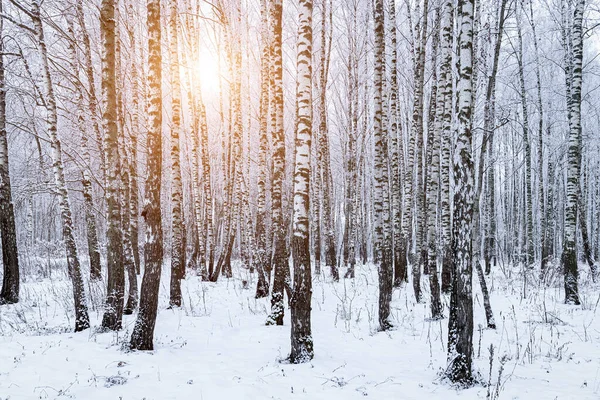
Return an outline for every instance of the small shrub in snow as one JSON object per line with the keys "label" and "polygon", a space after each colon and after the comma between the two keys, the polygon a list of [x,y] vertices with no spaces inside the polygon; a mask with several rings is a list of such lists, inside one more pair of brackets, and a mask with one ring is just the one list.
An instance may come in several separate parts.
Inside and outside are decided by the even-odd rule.
{"label": "small shrub in snow", "polygon": [[114,386],[120,385],[124,385],[127,381],[127,380],[128,379],[123,376],[119,375],[115,375],[111,376],[105,377],[105,382],[104,386],[108,388]]}

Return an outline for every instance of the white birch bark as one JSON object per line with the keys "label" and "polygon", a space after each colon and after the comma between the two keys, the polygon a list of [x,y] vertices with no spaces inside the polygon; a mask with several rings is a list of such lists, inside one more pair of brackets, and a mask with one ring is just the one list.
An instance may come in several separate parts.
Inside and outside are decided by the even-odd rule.
{"label": "white birch bark", "polygon": [[[0,292],[0,305],[5,304],[13,304],[19,302],[20,282],[20,274],[17,243],[14,209],[12,199],[11,183],[9,169],[9,154],[6,124],[6,95],[7,89],[5,80],[4,45],[2,36],[4,31],[3,27],[3,18],[0,18],[0,226],[2,250],[3,268],[3,277],[2,288]],[[3,13],[1,1],[0,3],[0,13]]]}
{"label": "white birch bark", "polygon": [[475,172],[472,151],[472,116],[473,106],[472,101],[473,79],[473,32],[474,0],[459,0],[457,9],[458,27],[458,53],[457,110],[458,118],[456,144],[454,156],[454,179],[455,183],[452,248],[452,260],[453,270],[448,339],[448,367],[446,371],[447,376],[452,382],[467,385],[472,384],[472,361],[473,313],[472,284],[472,263],[471,242]]}
{"label": "white birch bark", "polygon": [[311,330],[311,308],[312,288],[309,231],[309,190],[311,166],[311,138],[313,126],[312,113],[312,26],[313,1],[309,0],[300,0],[298,12],[299,17],[297,56],[297,122],[294,176],[292,256],[293,256],[294,284],[290,303],[291,313],[291,344],[290,363],[304,363],[310,361],[314,356],[313,341]]}
{"label": "white birch bark", "polygon": [[582,29],[585,0],[576,0],[575,5],[570,40],[571,46],[565,50],[570,53],[566,70],[571,74],[567,73],[567,105],[570,116],[569,121],[569,136],[568,141],[567,164],[566,207],[565,214],[562,262],[564,272],[565,304],[580,304],[578,289],[578,279],[576,233],[579,198],[580,191],[581,157],[582,138],[581,113],[582,70],[583,58],[583,34]]}
{"label": "white birch bark", "polygon": [[283,76],[282,37],[282,0],[270,0],[270,9],[271,55],[271,75],[270,85],[272,92],[272,106],[271,123],[273,172],[271,200],[272,212],[273,248],[272,262],[274,273],[271,304],[271,314],[267,320],[267,324],[283,325],[284,306],[283,297],[286,278],[289,274],[285,237],[288,225],[284,217],[282,201],[283,187],[283,181],[285,174],[285,163],[286,155],[283,120],[284,114]]}
{"label": "white birch bark", "polygon": [[181,306],[181,280],[185,274],[185,251],[184,242],[185,228],[183,218],[183,191],[180,149],[183,143],[182,139],[181,124],[182,113],[181,106],[181,91],[178,37],[179,31],[179,13],[177,0],[170,0],[169,5],[170,12],[169,19],[169,40],[171,87],[171,116],[172,120],[171,131],[171,176],[172,184],[171,193],[172,215],[172,245],[170,291],[170,306],[175,307]]}
{"label": "white birch bark", "polygon": [[267,218],[266,206],[268,171],[268,164],[267,157],[269,149],[268,132],[270,91],[269,85],[270,63],[269,40],[270,42],[269,27],[269,13],[267,0],[261,0],[261,85],[259,119],[259,152],[258,167],[259,169],[257,187],[257,213],[255,233],[256,232],[257,251],[255,262],[258,275],[258,279],[256,291],[256,298],[268,297],[270,280],[270,264],[267,252],[267,234],[266,230]]}
{"label": "white birch bark", "polygon": [[162,78],[161,41],[161,13],[159,0],[147,0],[148,19],[148,54],[149,58],[148,79],[149,100],[148,105],[148,142],[146,194],[142,214],[146,221],[145,262],[145,268],[140,293],[139,311],[133,331],[130,343],[131,350],[153,350],[153,338],[157,312],[161,270],[163,259],[163,238],[161,212],[162,143],[162,91],[161,82]]}
{"label": "white birch bark", "polygon": [[123,261],[123,235],[121,223],[121,215],[120,192],[121,185],[120,172],[120,161],[118,139],[118,111],[116,79],[118,30],[115,0],[102,0],[100,18],[102,42],[102,102],[103,108],[102,123],[103,127],[107,168],[107,188],[106,192],[107,206],[107,268],[108,274],[105,310],[102,321],[102,328],[108,330],[120,330],[122,326],[122,317],[124,305],[124,291],[125,281]]}
{"label": "white birch bark", "polygon": [[392,241],[390,219],[388,172],[388,141],[387,130],[383,123],[383,115],[384,111],[383,96],[385,76],[384,72],[385,56],[385,19],[383,5],[383,0],[376,0],[374,11],[375,59],[374,78],[374,133],[375,156],[374,209],[375,227],[374,232],[375,260],[378,265],[379,287],[379,324],[382,331],[387,330],[392,326],[390,319],[390,306],[392,294],[393,276],[393,263],[391,241]]}
{"label": "white birch bark", "polygon": [[450,153],[452,130],[453,101],[452,96],[453,92],[452,65],[453,32],[454,20],[454,2],[450,0],[445,0],[442,6],[440,54],[441,58],[440,71],[440,82],[439,86],[441,107],[443,106],[443,113],[441,117],[441,131],[440,135],[441,145],[440,174],[440,217],[441,239],[442,259],[441,288],[444,293],[449,293],[451,289],[452,266],[451,268],[451,213],[450,202],[451,195],[450,178]]}

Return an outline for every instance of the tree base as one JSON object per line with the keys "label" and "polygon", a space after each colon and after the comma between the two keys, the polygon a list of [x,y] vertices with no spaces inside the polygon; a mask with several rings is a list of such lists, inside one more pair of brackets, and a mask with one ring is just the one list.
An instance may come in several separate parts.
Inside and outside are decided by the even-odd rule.
{"label": "tree base", "polygon": [[75,327],[74,332],[80,332],[86,330],[90,328],[90,325],[89,321],[81,321],[77,320],[75,324]]}
{"label": "tree base", "polygon": [[313,341],[311,337],[308,337],[295,343],[293,343],[291,352],[287,360],[288,360],[290,364],[300,364],[310,362],[314,357]]}
{"label": "tree base", "polygon": [[395,327],[389,321],[385,320],[384,322],[380,321],[380,323],[378,331],[381,332],[385,332],[393,329]]}
{"label": "tree base", "polygon": [[145,337],[141,334],[136,334],[135,331],[131,338],[129,346],[129,350],[136,351],[150,351],[154,350],[152,340]]}
{"label": "tree base", "polygon": [[19,301],[18,297],[9,297],[3,298],[5,297],[0,297],[0,305],[4,305],[17,304]]}
{"label": "tree base", "polygon": [[454,361],[451,361],[443,375],[443,380],[449,383],[454,387],[458,389],[466,389],[474,386],[478,384],[478,380],[473,376],[471,369],[467,367],[464,363],[459,361],[455,359]]}

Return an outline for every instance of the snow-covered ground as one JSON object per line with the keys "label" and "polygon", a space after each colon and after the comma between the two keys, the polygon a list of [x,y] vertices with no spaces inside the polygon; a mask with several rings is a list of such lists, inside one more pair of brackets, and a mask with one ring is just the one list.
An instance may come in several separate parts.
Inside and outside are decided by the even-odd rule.
{"label": "snow-covered ground", "polygon": [[[160,307],[155,334],[155,350],[151,352],[125,352],[122,345],[129,340],[135,316],[125,316],[123,332],[98,334],[95,329],[73,334],[71,292],[65,276],[55,273],[53,278],[23,283],[21,304],[0,307],[0,400],[71,398],[84,400],[129,399],[355,399],[367,397],[375,399],[521,399],[600,399],[600,319],[596,317],[600,291],[585,281],[581,287],[583,305],[576,307],[563,305],[559,280],[551,289],[541,290],[532,279],[522,300],[523,284],[515,271],[510,278],[499,271],[488,284],[492,290],[492,304],[498,326],[496,330],[480,329],[485,323],[481,296],[476,282],[474,348],[475,362],[482,384],[466,390],[456,390],[438,378],[446,365],[447,320],[428,321],[428,304],[415,304],[411,286],[394,290],[393,315],[395,330],[385,333],[377,332],[377,273],[373,266],[358,267],[356,279],[333,283],[327,278],[314,279],[312,323],[316,357],[310,364],[292,365],[282,363],[289,350],[289,311],[284,327],[264,326],[269,307],[269,299],[254,300],[253,279],[246,271],[238,272],[233,279],[208,284],[191,275],[183,282],[184,306],[180,309],[168,309],[168,272],[162,279]],[[101,319],[102,289],[88,287],[92,324],[97,328]],[[495,348],[490,376],[490,344]],[[243,280],[250,281],[250,288],[243,288]]]}

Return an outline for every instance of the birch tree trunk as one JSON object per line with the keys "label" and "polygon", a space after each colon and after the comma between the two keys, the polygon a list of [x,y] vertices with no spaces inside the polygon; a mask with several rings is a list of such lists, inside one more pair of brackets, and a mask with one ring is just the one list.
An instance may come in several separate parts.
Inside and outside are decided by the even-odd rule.
{"label": "birch tree trunk", "polygon": [[382,116],[383,112],[383,92],[385,53],[385,20],[383,4],[383,0],[376,0],[374,6],[375,49],[374,74],[374,116],[375,170],[374,204],[375,232],[374,242],[375,248],[375,260],[378,265],[379,287],[379,324],[382,331],[388,330],[392,325],[389,318],[393,281],[393,261],[391,241],[392,241],[390,219],[388,173],[388,138],[384,129]]}
{"label": "birch tree trunk", "polygon": [[[0,292],[0,305],[5,304],[13,304],[19,301],[20,280],[19,275],[20,272],[16,236],[15,218],[12,200],[12,195],[9,168],[9,160],[6,122],[6,94],[7,90],[6,85],[5,78],[3,32],[3,18],[0,18],[0,232],[2,248],[3,264],[3,277],[2,288]],[[0,0],[0,13],[2,13],[2,3]]]}
{"label": "birch tree trunk", "polygon": [[121,184],[117,118],[118,114],[116,79],[116,53],[118,36],[117,31],[115,7],[115,0],[102,0],[100,17],[102,41],[102,92],[104,137],[107,167],[107,190],[106,194],[108,209],[107,248],[107,261],[108,279],[105,310],[102,321],[102,328],[108,330],[120,330],[122,326],[122,321],[125,281],[123,259],[123,235],[121,221],[120,188]]}
{"label": "birch tree trunk", "polygon": [[309,191],[311,164],[310,150],[313,125],[312,113],[312,22],[313,4],[312,0],[299,0],[299,16],[297,58],[297,122],[293,201],[294,207],[293,222],[292,250],[294,277],[293,289],[290,303],[291,315],[291,345],[290,362],[294,364],[308,362],[314,358],[313,340],[311,330],[311,306],[312,290],[309,227]]}
{"label": "birch tree trunk", "polygon": [[54,91],[40,9],[41,7],[40,0],[33,0],[30,14],[41,60],[43,86],[45,90],[46,126],[50,140],[53,171],[54,178],[59,198],[59,204],[61,215],[63,239],[65,243],[68,269],[71,279],[75,310],[75,333],[90,328],[87,303],[84,284],[73,231],[73,223],[71,210],[69,202],[62,160],[62,152],[61,143],[57,133],[58,117],[57,106]]}
{"label": "birch tree trunk", "polygon": [[345,170],[345,209],[344,213],[345,217],[344,242],[344,263],[348,268],[343,278],[354,278],[355,274],[356,255],[356,246],[357,240],[356,236],[357,216],[357,211],[359,207],[358,198],[359,190],[357,176],[357,163],[358,159],[356,147],[357,147],[358,119],[359,96],[358,89],[358,60],[359,56],[356,42],[357,40],[357,19],[356,6],[351,10],[351,22],[348,27],[347,31],[349,52],[348,56],[347,75],[348,110],[347,116],[348,134],[346,145]]}
{"label": "birch tree trunk", "polygon": [[[402,233],[402,241],[405,245],[407,250],[407,258],[410,263],[414,263],[414,257],[411,257],[412,245],[412,237],[413,210],[414,197],[415,189],[414,185],[416,159],[415,158],[415,149],[416,133],[418,129],[419,121],[420,117],[422,127],[422,110],[420,115],[418,109],[419,87],[418,82],[419,82],[417,61],[418,43],[413,45],[414,50],[413,55],[415,64],[413,73],[415,85],[414,101],[413,105],[411,127],[409,134],[407,154],[407,161],[404,173],[403,204],[402,221],[401,225]],[[408,282],[408,270],[404,279]]]}
{"label": "birch tree trunk", "polygon": [[[597,274],[598,274],[596,265],[594,263],[592,256],[592,251],[590,243],[586,213],[585,197],[583,193],[582,194],[581,183],[579,187],[578,202],[579,200],[578,209],[578,227],[581,234],[582,242],[583,258],[587,263],[590,269],[592,280],[595,283],[597,279]],[[586,182],[582,182],[583,186],[587,187]]]}
{"label": "birch tree trunk", "polygon": [[[423,275],[429,275],[429,257],[428,253],[429,245],[429,227],[432,222],[434,225],[432,233],[435,234],[435,225],[437,221],[436,214],[437,204],[437,193],[431,192],[429,184],[432,172],[433,149],[436,138],[435,126],[436,120],[438,84],[437,71],[437,57],[439,42],[439,35],[438,28],[440,25],[440,15],[436,10],[436,19],[433,26],[432,32],[431,67],[432,72],[431,79],[432,83],[429,95],[429,101],[427,113],[427,126],[425,146],[423,153],[423,165],[422,169],[423,181],[422,197],[423,207],[423,215],[421,224],[424,243],[422,245]],[[430,199],[436,203],[433,209],[433,215],[429,215]],[[435,168],[439,175],[439,154]],[[439,142],[438,145],[438,153],[439,151]]]}
{"label": "birch tree trunk", "polygon": [[473,36],[473,22],[474,0],[458,0],[458,63],[457,97],[458,131],[454,159],[454,174],[456,189],[454,196],[454,209],[452,247],[452,263],[453,269],[448,340],[448,366],[446,373],[450,381],[466,386],[472,385],[472,355],[473,317],[471,237],[473,210],[473,192],[475,173],[472,152],[472,118]]}
{"label": "birch tree trunk", "polygon": [[[406,196],[407,204],[412,201],[414,195],[415,213],[415,246],[414,259],[412,263],[412,271],[413,287],[416,301],[421,302],[421,266],[425,263],[423,248],[424,227],[422,223],[424,215],[423,159],[424,137],[423,115],[424,111],[424,81],[426,48],[428,25],[428,0],[423,0],[422,26],[420,22],[422,15],[418,15],[419,21],[416,25],[417,45],[415,58],[414,85],[413,121],[411,141],[415,147],[409,150],[409,157],[413,163],[406,170],[412,169],[416,171],[414,176],[407,177],[406,184],[413,186],[411,195]],[[411,207],[406,207],[405,212],[409,211]]]}
{"label": "birch tree trunk", "polygon": [[436,24],[433,36],[434,48],[432,56],[433,63],[432,64],[433,72],[432,97],[430,103],[430,115],[428,128],[430,137],[428,140],[428,150],[431,154],[427,161],[426,165],[428,173],[427,178],[427,257],[426,261],[429,275],[431,298],[431,319],[436,320],[443,318],[437,264],[438,260],[437,246],[438,242],[437,227],[438,193],[439,189],[440,169],[440,145],[444,108],[443,90],[437,87],[438,83],[436,67],[437,48],[439,40],[439,25],[440,13],[438,10],[436,19],[439,21]]}
{"label": "birch tree trunk", "polygon": [[[311,223],[312,257],[314,258],[315,266],[314,275],[321,276],[322,252],[322,240],[321,227],[323,220],[321,212],[322,204],[324,200],[324,196],[322,188],[323,184],[322,167],[320,160],[322,154],[320,138],[321,134],[320,128],[320,124],[317,124],[317,128],[312,137],[313,144],[311,147],[311,151],[313,159],[313,167],[311,170],[311,178],[309,187],[311,199],[310,203],[311,207]],[[319,103],[317,107],[317,115],[321,117],[321,104]],[[315,88],[319,94],[317,98],[320,102],[320,87]],[[320,83],[319,78],[316,83]]]}
{"label": "birch tree trunk", "polygon": [[452,64],[453,31],[454,21],[454,2],[450,0],[444,0],[441,19],[442,23],[441,30],[441,57],[439,90],[440,94],[440,101],[443,105],[443,113],[441,117],[441,132],[440,189],[440,218],[441,232],[442,266],[441,278],[442,282],[442,291],[448,294],[451,290],[452,267],[450,196],[451,191],[450,184],[450,148],[451,144],[453,104],[452,95],[453,91]]}
{"label": "birch tree trunk", "polygon": [[[544,277],[546,273],[547,265],[554,255],[555,220],[554,194],[555,190],[555,177],[554,179],[555,171],[555,161],[549,158],[548,163],[548,171],[547,175],[548,177],[546,195],[546,204],[545,209],[546,213],[545,217],[546,223],[546,229],[544,234],[547,239],[543,250],[543,259],[541,271],[542,277]],[[547,126],[547,137],[551,136],[551,131],[549,126]]]}
{"label": "birch tree trunk", "polygon": [[142,213],[146,223],[145,262],[145,269],[141,287],[139,311],[133,331],[130,343],[131,350],[153,350],[153,338],[157,312],[161,270],[163,259],[163,238],[161,214],[162,141],[162,96],[161,79],[162,75],[161,62],[161,19],[160,0],[147,0],[147,6],[148,16],[147,20],[148,26],[149,80],[149,103],[148,142],[146,196]]}
{"label": "birch tree trunk", "polygon": [[258,277],[255,298],[261,298],[267,297],[269,293],[270,275],[270,264],[267,252],[266,223],[267,216],[265,202],[266,204],[266,185],[268,177],[268,171],[267,156],[269,149],[268,130],[270,91],[269,85],[270,65],[269,40],[270,39],[269,28],[269,12],[267,0],[261,0],[261,85],[259,119],[259,157],[258,164],[259,170],[257,186],[257,206],[256,231],[257,252],[255,262]]}
{"label": "birch tree trunk", "polygon": [[178,33],[178,0],[170,0],[169,30],[170,34],[169,46],[170,54],[171,89],[172,120],[171,133],[171,159],[172,167],[171,171],[172,187],[171,199],[172,207],[172,245],[170,291],[170,307],[181,307],[181,281],[185,273],[185,255],[184,238],[185,230],[183,218],[183,189],[180,156],[180,146],[182,145],[181,132],[181,93]]}
{"label": "birch tree trunk", "polygon": [[321,170],[322,168],[319,161],[320,146],[319,139],[321,133],[318,129],[313,136],[314,143],[311,149],[313,154],[314,162],[313,160],[312,176],[310,184],[312,218],[311,227],[311,231],[313,246],[313,254],[315,265],[315,276],[321,276],[321,246],[322,242],[321,233],[321,224],[322,220],[321,215],[321,204],[323,199],[321,186],[322,186]]}
{"label": "birch tree trunk", "polygon": [[582,29],[585,0],[576,0],[575,5],[570,39],[571,47],[564,50],[570,51],[569,59],[570,65],[566,66],[568,72],[566,77],[568,90],[567,95],[567,105],[570,116],[569,121],[569,133],[567,159],[567,171],[566,202],[562,264],[564,273],[565,303],[579,305],[578,280],[576,233],[579,198],[579,191],[581,167],[581,150],[582,144],[581,129],[581,99],[582,77],[583,47],[583,36]]}
{"label": "birch tree trunk", "polygon": [[[132,108],[133,108],[130,134],[129,135],[129,158],[130,200],[129,204],[130,220],[130,229],[131,243],[135,265],[136,273],[139,275],[141,271],[141,264],[139,246],[139,214],[138,159],[137,153],[138,141],[141,132],[140,125],[140,89],[137,54],[138,41],[131,23],[129,26],[129,39],[133,47],[130,51],[132,52],[130,66],[131,70],[132,92]],[[131,13],[133,8],[132,4],[128,4]]]}
{"label": "birch tree trunk", "polygon": [[202,171],[202,185],[204,196],[204,225],[201,227],[204,234],[199,236],[205,238],[205,245],[200,248],[205,250],[202,254],[203,258],[202,275],[207,277],[213,274],[214,256],[214,245],[213,206],[211,176],[211,167],[208,146],[208,131],[205,107],[200,94],[198,94],[199,98],[198,103],[198,107],[200,115],[200,121],[199,126],[201,142],[200,145],[201,149]]}
{"label": "birch tree trunk", "polygon": [[138,301],[138,286],[135,260],[134,255],[134,249],[132,244],[133,240],[133,231],[131,228],[131,222],[132,220],[130,207],[131,201],[131,188],[130,165],[129,155],[127,150],[128,144],[123,132],[121,141],[122,145],[122,167],[121,171],[122,189],[121,203],[122,213],[123,239],[123,262],[129,284],[127,299],[124,311],[125,316],[133,313],[137,307]]}
{"label": "birch tree trunk", "polygon": [[[197,106],[195,96],[199,94],[196,91],[188,90],[188,97],[194,113],[192,125],[190,133],[192,144],[192,153],[191,157],[192,165],[192,178],[193,206],[195,222],[194,226],[196,230],[195,235],[197,243],[195,247],[190,261],[194,264],[193,268],[197,269],[196,273],[202,277],[202,281],[208,279],[208,274],[204,258],[206,250],[206,238],[202,215],[202,209],[203,183],[200,178],[201,169],[200,150],[200,121],[199,110]],[[194,85],[189,86],[194,87]]]}
{"label": "birch tree trunk", "polygon": [[272,196],[272,202],[273,249],[272,262],[274,274],[271,303],[271,314],[268,318],[267,324],[283,325],[284,305],[283,299],[286,278],[289,274],[289,267],[288,263],[285,238],[288,224],[285,220],[282,205],[283,179],[285,175],[285,148],[283,118],[283,76],[282,39],[282,0],[271,0],[270,17],[272,39],[271,46],[271,63],[272,69],[270,74],[271,78],[270,85],[272,89],[273,112],[271,116],[273,161]]}

